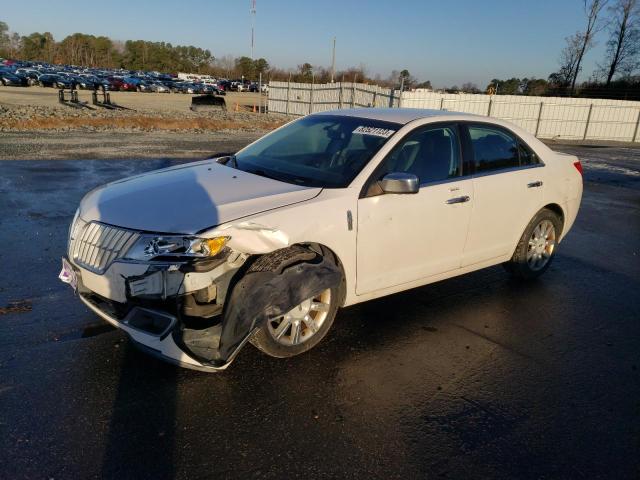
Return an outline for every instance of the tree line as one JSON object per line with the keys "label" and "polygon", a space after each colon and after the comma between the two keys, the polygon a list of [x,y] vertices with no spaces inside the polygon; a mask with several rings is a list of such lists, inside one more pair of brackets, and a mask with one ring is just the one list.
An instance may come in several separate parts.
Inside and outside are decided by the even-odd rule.
{"label": "tree line", "polygon": [[140,40],[114,41],[107,37],[78,33],[71,34],[60,41],[56,41],[50,32],[35,32],[25,36],[21,36],[14,32],[10,32],[7,24],[0,21],[0,57],[60,64],[102,68],[122,68],[130,70],[142,70],[172,72],[182,71],[204,73],[210,70],[214,58],[210,51],[199,47],[174,45],[164,42],[153,42]]}

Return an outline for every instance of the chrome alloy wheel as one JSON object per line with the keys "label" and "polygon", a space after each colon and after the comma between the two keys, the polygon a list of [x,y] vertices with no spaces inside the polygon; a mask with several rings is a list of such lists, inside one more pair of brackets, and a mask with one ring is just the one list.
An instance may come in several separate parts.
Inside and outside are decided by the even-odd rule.
{"label": "chrome alloy wheel", "polygon": [[315,297],[305,300],[283,315],[272,319],[267,322],[269,332],[275,341],[281,345],[292,346],[301,344],[308,340],[316,334],[326,319],[329,313],[331,302],[331,289],[327,289]]}
{"label": "chrome alloy wheel", "polygon": [[531,270],[538,271],[545,267],[552,255],[556,244],[556,233],[555,228],[552,222],[545,219],[538,224],[533,231],[528,243],[527,257],[527,262]]}

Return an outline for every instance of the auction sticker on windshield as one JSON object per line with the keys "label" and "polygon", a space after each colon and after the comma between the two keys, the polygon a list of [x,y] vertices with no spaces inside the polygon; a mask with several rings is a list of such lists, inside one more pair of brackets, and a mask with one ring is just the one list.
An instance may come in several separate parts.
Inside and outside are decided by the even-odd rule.
{"label": "auction sticker on windshield", "polygon": [[369,135],[376,136],[384,138],[388,138],[395,133],[395,130],[373,127],[359,126],[351,133],[356,134]]}

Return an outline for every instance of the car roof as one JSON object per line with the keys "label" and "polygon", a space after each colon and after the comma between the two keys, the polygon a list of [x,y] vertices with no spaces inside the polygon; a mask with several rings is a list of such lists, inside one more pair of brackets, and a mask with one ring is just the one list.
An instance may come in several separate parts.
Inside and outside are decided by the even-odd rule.
{"label": "car roof", "polygon": [[353,108],[351,109],[342,109],[315,113],[314,115],[328,115],[345,116],[398,123],[403,125],[418,119],[441,117],[445,119],[449,116],[463,116],[472,119],[476,119],[480,116],[465,113],[431,109],[399,108]]}

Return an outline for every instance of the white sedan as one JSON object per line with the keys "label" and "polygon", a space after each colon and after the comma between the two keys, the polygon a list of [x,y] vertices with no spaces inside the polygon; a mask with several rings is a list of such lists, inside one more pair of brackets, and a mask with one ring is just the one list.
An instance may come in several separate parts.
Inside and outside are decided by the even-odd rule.
{"label": "white sedan", "polygon": [[114,182],[89,192],[82,201],[70,229],[69,243],[60,278],[74,287],[85,304],[106,321],[124,330],[135,343],[157,356],[186,367],[209,371],[225,369],[248,341],[274,357],[289,357],[309,350],[327,335],[339,308],[499,264],[515,277],[525,280],[536,278],[549,268],[558,247],[574,223],[582,196],[582,168],[578,158],[555,152],[517,126],[495,119],[458,113],[412,109],[355,109],[312,114],[279,128],[233,155],[169,168]]}

